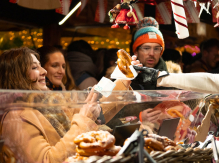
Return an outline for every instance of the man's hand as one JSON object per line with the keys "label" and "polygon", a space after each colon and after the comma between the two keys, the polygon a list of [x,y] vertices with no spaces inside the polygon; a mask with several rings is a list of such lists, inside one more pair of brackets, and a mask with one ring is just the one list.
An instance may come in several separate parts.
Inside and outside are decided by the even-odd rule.
{"label": "man's hand", "polygon": [[152,122],[156,122],[158,120],[162,113],[160,110],[154,110],[150,108],[148,109],[147,109],[143,111],[141,117],[142,115],[142,122],[147,121]]}
{"label": "man's hand", "polygon": [[136,66],[143,67],[143,65],[139,62],[141,61],[137,60],[137,56],[133,55],[132,57],[132,61],[131,64]]}
{"label": "man's hand", "polygon": [[93,120],[93,121],[97,121],[95,120],[99,117],[101,109],[98,103],[97,104],[98,93],[94,93],[94,87],[93,87],[86,100],[84,101],[88,103],[84,105],[83,106],[80,110],[79,114],[80,114],[89,118]]}

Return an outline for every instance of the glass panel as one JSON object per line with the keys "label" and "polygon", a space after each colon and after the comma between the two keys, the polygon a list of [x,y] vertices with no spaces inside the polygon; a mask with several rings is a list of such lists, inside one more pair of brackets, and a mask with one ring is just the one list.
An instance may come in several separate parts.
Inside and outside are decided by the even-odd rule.
{"label": "glass panel", "polygon": [[[164,119],[168,119],[180,117],[180,122],[177,128],[180,133],[175,133],[174,139],[178,141],[182,141],[188,138],[190,142],[194,141],[194,135],[197,125],[200,124],[199,111],[195,116],[193,120],[189,122],[189,117],[193,111],[207,95],[206,94],[188,91],[176,90],[136,91],[113,91],[109,97],[105,97],[97,92],[93,93],[86,91],[30,91],[0,90],[0,94],[1,136],[1,142],[3,153],[7,156],[0,159],[8,159],[13,158],[18,162],[43,162],[43,160],[58,162],[62,162],[68,157],[74,155],[76,151],[76,147],[73,139],[81,133],[98,129],[112,131],[116,126],[127,124],[136,124],[140,123],[140,129],[146,129],[153,133],[157,133]],[[85,113],[93,108],[101,108],[102,115],[97,115],[98,119],[94,123],[95,116]],[[159,112],[159,116],[153,119],[154,115],[149,116],[145,113],[150,108]],[[214,95],[206,100],[214,99],[218,97]],[[139,119],[140,112],[142,112],[142,117]],[[103,126],[104,123],[109,127]],[[138,120],[142,119],[142,123]],[[176,139],[177,135],[180,138]],[[182,124],[185,124],[184,128]]]}

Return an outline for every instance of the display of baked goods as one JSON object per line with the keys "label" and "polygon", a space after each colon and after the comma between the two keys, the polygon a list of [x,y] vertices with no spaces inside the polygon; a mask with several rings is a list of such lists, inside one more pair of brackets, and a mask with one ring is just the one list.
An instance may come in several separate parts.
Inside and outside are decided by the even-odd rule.
{"label": "display of baked goods", "polygon": [[131,65],[131,61],[132,61],[131,57],[125,50],[121,49],[117,51],[117,57],[118,55],[117,63],[118,67],[123,74],[126,75],[127,78],[133,78],[134,76],[129,67]]}
{"label": "display of baked goods", "polygon": [[145,143],[144,147],[148,152],[149,153],[153,151],[164,151],[173,150],[177,151],[177,150],[182,148],[182,147],[178,145],[172,140],[164,136],[160,136],[155,134],[148,134],[144,139],[145,141]]}
{"label": "display of baked goods", "polygon": [[101,156],[106,155],[113,156],[117,154],[121,148],[120,146],[115,146],[115,137],[107,131],[89,131],[91,132],[83,133],[82,134],[77,136],[74,140],[74,142],[77,146],[76,149],[77,153],[81,156],[94,156],[92,155]]}

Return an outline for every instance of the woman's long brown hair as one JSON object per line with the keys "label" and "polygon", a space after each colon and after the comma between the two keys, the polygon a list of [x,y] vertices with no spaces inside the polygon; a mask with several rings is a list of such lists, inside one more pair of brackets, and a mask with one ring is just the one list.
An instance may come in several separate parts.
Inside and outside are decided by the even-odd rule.
{"label": "woman's long brown hair", "polygon": [[23,48],[18,48],[5,51],[0,55],[0,72],[1,70],[0,77],[0,89],[17,89],[28,90],[32,90],[37,89],[32,87],[33,82],[29,77],[29,72],[33,63],[33,58],[32,60],[31,54],[35,55],[39,61],[39,55],[34,51],[26,47],[21,47]]}

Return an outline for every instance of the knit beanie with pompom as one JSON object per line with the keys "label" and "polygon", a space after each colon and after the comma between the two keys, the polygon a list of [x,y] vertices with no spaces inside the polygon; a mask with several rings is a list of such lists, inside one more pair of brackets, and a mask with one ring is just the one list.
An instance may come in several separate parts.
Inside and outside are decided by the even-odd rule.
{"label": "knit beanie with pompom", "polygon": [[162,46],[162,50],[161,55],[163,54],[164,48],[164,41],[163,36],[160,30],[159,29],[159,25],[157,21],[154,18],[150,17],[145,17],[136,25],[137,30],[134,36],[133,52],[135,52],[137,48],[138,47],[143,44],[146,43],[157,43],[161,45]]}

